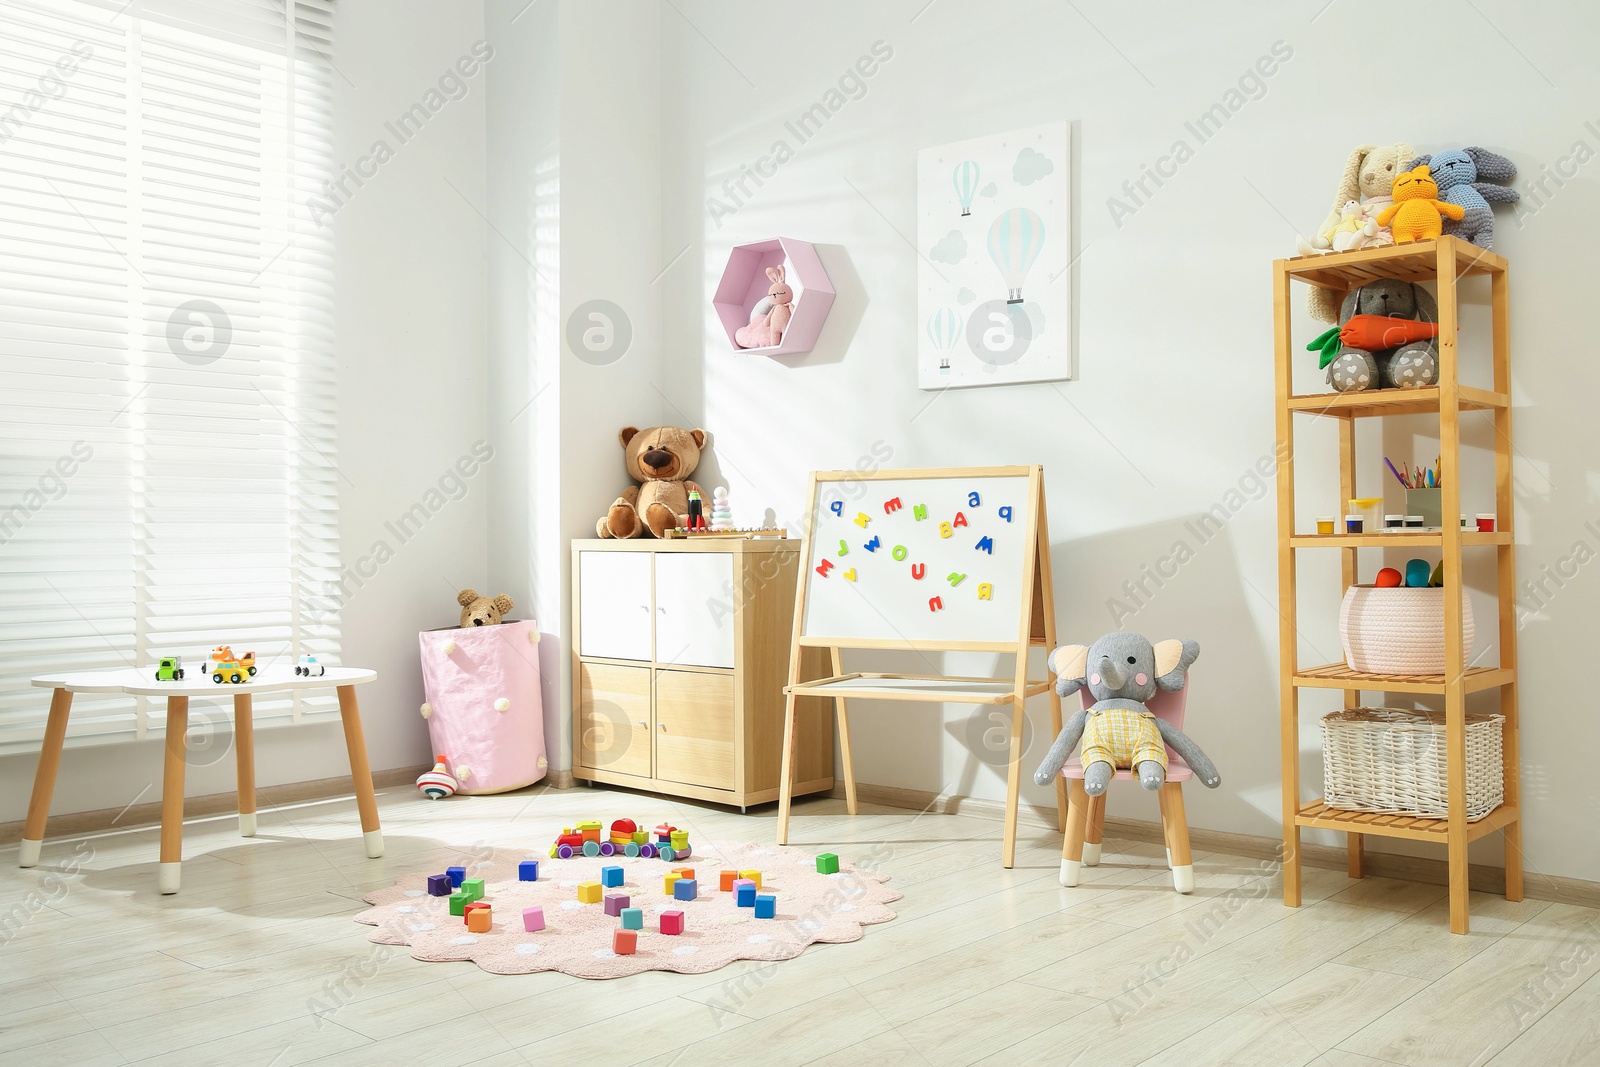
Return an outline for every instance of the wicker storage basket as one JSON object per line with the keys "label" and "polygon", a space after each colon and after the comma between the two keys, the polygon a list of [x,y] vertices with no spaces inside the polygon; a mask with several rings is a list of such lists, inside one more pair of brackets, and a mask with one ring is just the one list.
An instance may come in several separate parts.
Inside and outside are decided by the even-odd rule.
{"label": "wicker storage basket", "polygon": [[[1439,587],[1414,588],[1410,587],[1380,588],[1369,586],[1351,586],[1346,592],[1340,611],[1340,634],[1346,661],[1351,669],[1363,673],[1397,675],[1441,675],[1445,673],[1444,626],[1444,590]],[[1464,646],[1469,663],[1475,636],[1475,625],[1468,597],[1462,592]]]}
{"label": "wicker storage basket", "polygon": [[[1321,719],[1326,804],[1329,808],[1443,818],[1448,815],[1445,717],[1443,712],[1365,707],[1334,712]],[[1503,715],[1468,713],[1466,727],[1466,800],[1468,821],[1480,820],[1503,802]]]}

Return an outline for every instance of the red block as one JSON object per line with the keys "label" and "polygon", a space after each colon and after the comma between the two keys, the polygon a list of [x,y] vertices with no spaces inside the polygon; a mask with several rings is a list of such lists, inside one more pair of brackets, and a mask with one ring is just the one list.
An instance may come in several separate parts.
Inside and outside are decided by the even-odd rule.
{"label": "red block", "polygon": [[616,929],[613,935],[613,952],[619,955],[635,954],[637,943],[637,932],[632,930]]}
{"label": "red block", "polygon": [[682,934],[684,927],[684,913],[680,910],[665,910],[660,913],[660,930],[661,934],[675,935]]}

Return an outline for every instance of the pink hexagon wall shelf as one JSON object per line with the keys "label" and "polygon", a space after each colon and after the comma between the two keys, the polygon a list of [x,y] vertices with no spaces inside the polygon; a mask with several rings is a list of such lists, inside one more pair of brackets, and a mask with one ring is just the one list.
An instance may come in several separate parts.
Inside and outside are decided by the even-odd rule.
{"label": "pink hexagon wall shelf", "polygon": [[[737,245],[733,248],[712,301],[730,344],[736,351],[768,355],[807,353],[815,346],[836,294],[812,244],[788,238],[773,239]],[[765,273],[767,266],[785,265],[786,279],[795,294],[793,315],[779,345],[756,348],[741,348],[734,339],[735,331],[749,323],[752,309],[767,293],[770,283]]]}

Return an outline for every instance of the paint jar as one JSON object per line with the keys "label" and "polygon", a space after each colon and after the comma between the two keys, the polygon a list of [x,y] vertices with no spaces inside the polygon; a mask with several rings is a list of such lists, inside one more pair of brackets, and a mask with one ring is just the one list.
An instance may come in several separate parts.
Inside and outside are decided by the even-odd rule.
{"label": "paint jar", "polygon": [[1375,533],[1383,529],[1381,508],[1384,500],[1380,497],[1373,498],[1351,498],[1348,503],[1347,514],[1352,513],[1359,514],[1363,521],[1363,531]]}
{"label": "paint jar", "polygon": [[1359,513],[1351,513],[1345,515],[1345,532],[1348,534],[1359,534],[1363,533],[1364,521],[1363,515]]}
{"label": "paint jar", "polygon": [[1405,525],[1405,516],[1401,514],[1386,514],[1384,517],[1384,528],[1387,530],[1393,530],[1401,528]]}
{"label": "paint jar", "polygon": [[1471,521],[1467,515],[1463,514],[1460,517],[1460,526],[1463,531],[1476,529],[1475,524]]}
{"label": "paint jar", "polygon": [[1408,529],[1422,529],[1425,525],[1425,519],[1423,515],[1405,515],[1405,527]]}
{"label": "paint jar", "polygon": [[[1331,535],[1335,533],[1337,520],[1334,516],[1319,516],[1316,520],[1316,532],[1320,535]],[[1465,524],[1465,516],[1463,516],[1463,521]]]}
{"label": "paint jar", "polygon": [[1494,532],[1496,517],[1494,513],[1479,513],[1476,517],[1476,523],[1478,531],[1487,533]]}

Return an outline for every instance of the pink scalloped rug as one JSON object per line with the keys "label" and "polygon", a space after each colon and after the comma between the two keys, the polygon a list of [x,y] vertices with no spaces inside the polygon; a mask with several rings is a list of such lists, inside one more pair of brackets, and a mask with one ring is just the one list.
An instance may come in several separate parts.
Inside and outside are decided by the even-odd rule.
{"label": "pink scalloped rug", "polygon": [[[814,851],[740,842],[696,843],[690,860],[675,862],[624,857],[553,859],[541,854],[498,854],[470,869],[467,877],[483,878],[494,920],[490,932],[468,933],[462,918],[449,915],[447,898],[426,895],[427,872],[408,876],[363,898],[374,907],[355,915],[355,921],[378,928],[368,937],[373,943],[408,946],[414,959],[433,962],[470,960],[486,971],[507,975],[552,970],[583,978],[616,978],[652,969],[702,974],[741,959],[790,960],[815,942],[842,943],[861,939],[864,926],[889,921],[896,916],[887,906],[902,895],[886,885],[887,875],[859,870],[842,856],[838,875],[816,873]],[[621,920],[606,913],[602,904],[580,904],[576,885],[598,880],[601,866],[622,866],[625,886],[603,892],[626,894],[645,914],[634,955],[615,955],[611,937]],[[732,893],[717,891],[721,869],[761,870],[763,891],[777,896],[777,918],[756,919],[751,908],[737,908]],[[663,875],[681,865],[695,868],[699,892],[696,901],[678,901],[663,892]],[[660,913],[671,908],[684,912],[683,934],[660,934]],[[522,909],[537,905],[544,909],[545,930],[525,932]],[[524,858],[540,861],[538,882],[518,881],[518,862]]]}

